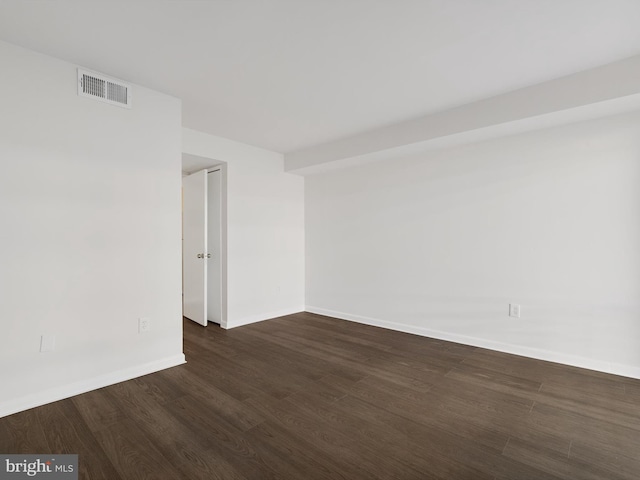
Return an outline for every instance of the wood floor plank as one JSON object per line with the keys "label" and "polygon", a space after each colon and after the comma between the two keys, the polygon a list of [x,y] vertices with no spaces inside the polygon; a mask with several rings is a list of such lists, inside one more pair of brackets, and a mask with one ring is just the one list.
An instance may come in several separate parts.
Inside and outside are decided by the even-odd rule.
{"label": "wood floor plank", "polygon": [[540,444],[553,451],[562,454],[567,454],[571,443],[571,438],[564,429],[550,429],[538,424],[531,414],[536,402],[529,399],[529,394],[523,394],[519,389],[509,393],[501,392],[499,386],[478,384],[477,382],[465,383],[453,378],[448,378],[443,382],[433,388],[434,401],[438,403],[438,414],[446,421],[456,418],[464,418],[466,422],[481,428],[486,428],[508,436]]}
{"label": "wood floor plank", "polygon": [[611,445],[602,445],[594,446],[579,440],[572,442],[569,458],[577,459],[584,464],[590,465],[595,464],[601,469],[611,474],[611,476],[618,476],[627,480],[637,480],[640,469],[640,452],[634,448],[626,449],[621,449]]}
{"label": "wood floor plank", "polygon": [[434,431],[449,431],[463,438],[472,439],[472,441],[496,452],[501,452],[508,440],[508,435],[497,430],[481,426],[467,420],[466,416],[461,415],[457,416],[449,413],[436,410],[420,417],[400,415],[352,396],[347,395],[336,402],[335,408],[351,411],[360,416],[366,414],[369,421],[375,421],[388,426],[401,432],[413,441],[418,441],[424,436]]}
{"label": "wood floor plank", "polygon": [[154,401],[160,404],[164,404],[188,394],[187,390],[183,389],[181,385],[162,375],[156,375],[152,374],[139,377],[133,380],[147,395],[152,397]]}
{"label": "wood floor plank", "polygon": [[624,478],[604,468],[602,464],[594,464],[592,461],[586,462],[573,458],[554,453],[550,453],[546,450],[540,449],[538,445],[534,445],[515,439],[511,439],[505,449],[504,456],[513,459],[537,469],[548,474],[563,478],[574,478],[584,480],[618,480]]}
{"label": "wood floor plank", "polygon": [[160,374],[179,383],[189,391],[189,395],[195,400],[193,401],[200,403],[210,409],[240,430],[245,431],[263,422],[265,420],[253,410],[245,407],[242,403],[218,388],[208,383],[192,373],[185,365],[180,367],[171,369],[160,372]]}
{"label": "wood floor plank", "polygon": [[[591,394],[612,396],[617,399],[623,395],[625,390],[625,378],[613,375],[545,361],[483,349],[478,349],[462,363],[524,377],[543,383],[553,383],[571,389],[580,390]],[[629,381],[633,385],[638,381]]]}
{"label": "wood floor plank", "polygon": [[[294,404],[320,418],[328,424],[334,425],[337,430],[351,435],[356,442],[383,450],[393,457],[402,458],[405,466],[424,473],[425,478],[461,478],[492,479],[494,475],[468,466],[457,457],[468,457],[471,444],[456,438],[448,444],[450,450],[442,451],[446,442],[442,431],[432,426],[427,427],[378,408],[373,405],[362,402],[358,409],[345,408],[344,398],[334,402],[320,402],[312,396],[299,392],[289,398]],[[484,451],[482,455],[499,454],[504,442],[494,452]]]}
{"label": "wood floor plank", "polygon": [[385,452],[384,456],[371,449],[369,445],[359,442],[356,433],[352,431],[349,435],[327,423],[317,416],[305,414],[298,406],[286,400],[256,399],[251,399],[244,401],[258,410],[272,422],[299,435],[314,443],[314,448],[343,462],[347,462],[351,468],[359,468],[371,478],[382,480],[394,477],[394,472],[403,471],[403,478],[412,479],[424,478],[424,474],[402,464],[400,460],[390,456]]}
{"label": "wood floor plank", "polygon": [[205,408],[187,398],[175,400],[169,410],[172,416],[184,424],[189,426],[193,432],[208,449],[213,449],[217,455],[221,455],[238,473],[249,479],[274,479],[282,478],[275,466],[256,449],[248,437],[221,418],[210,412]]}
{"label": "wood floor plank", "polygon": [[326,480],[355,480],[369,478],[362,471],[355,469],[331,456],[319,451],[303,437],[293,434],[290,430],[266,420],[250,430],[247,435],[254,447],[259,450],[262,456],[275,466],[278,472],[287,472],[285,478],[298,478]]}
{"label": "wood floor plank", "polygon": [[475,383],[484,386],[489,386],[493,387],[497,390],[509,393],[513,393],[516,390],[532,393],[538,392],[542,386],[541,382],[531,380],[523,376],[494,371],[480,367],[467,364],[456,365],[445,375],[450,378],[454,378],[469,383]]}
{"label": "wood floor plank", "polygon": [[[130,415],[130,419],[147,438],[154,439],[154,445],[162,455],[166,459],[187,478],[196,479],[241,480],[245,478],[214,448],[209,437],[205,435],[198,435],[191,424],[182,422],[171,414],[172,408],[167,408],[167,404],[153,403],[145,403],[146,414],[142,416],[137,413]],[[180,400],[196,403],[202,403],[198,399],[184,396]]]}
{"label": "wood floor plank", "polygon": [[551,405],[566,409],[587,412],[591,416],[640,430],[640,417],[639,413],[640,397],[636,402],[626,396],[622,396],[615,400],[596,393],[587,393],[582,390],[575,389],[548,383],[543,383],[539,393],[533,396],[537,402]]}
{"label": "wood floor plank", "polygon": [[38,453],[55,453],[50,451],[45,432],[36,412],[37,409],[32,409],[24,412],[17,413],[0,420],[6,433],[0,438],[0,444],[2,447],[1,453],[19,454]]}
{"label": "wood floor plank", "polygon": [[198,362],[193,360],[197,356],[192,354],[190,361],[186,366],[192,374],[198,377],[204,382],[217,388],[239,401],[249,398],[262,395],[262,391],[251,383],[236,375],[231,371],[227,371],[218,364]]}
{"label": "wood floor plank", "polygon": [[51,403],[35,410],[46,434],[49,447],[49,451],[56,454],[77,454],[79,458],[78,472],[80,478],[90,480],[117,480],[123,478],[118,473],[90,430],[73,403],[68,401]]}
{"label": "wood floor plank", "polygon": [[163,480],[169,478],[181,478],[181,475],[161,453],[155,446],[153,441],[144,435],[131,420],[125,420],[116,424],[100,430],[94,433],[97,440],[123,479],[132,480]]}
{"label": "wood floor plank", "polygon": [[640,431],[591,416],[584,412],[564,409],[539,403],[532,408],[532,420],[547,431],[558,432],[569,437],[573,440],[578,440],[597,447],[602,446],[616,447],[621,452],[629,451],[640,452]]}
{"label": "wood floor plank", "polygon": [[283,354],[287,354],[291,351],[298,352],[304,352],[305,355],[313,359],[318,365],[327,370],[327,372],[347,378],[355,378],[359,379],[366,376],[370,373],[365,364],[348,358],[343,356],[339,357],[329,355],[322,350],[309,345],[303,346],[294,338],[284,338],[271,334],[270,337],[270,342],[280,347]]}
{"label": "wood floor plank", "polygon": [[73,397],[71,400],[87,425],[92,431],[96,431],[118,423],[126,418],[125,412],[114,403],[106,393],[106,388],[92,391]]}
{"label": "wood floor plank", "polygon": [[81,478],[94,479],[345,480],[393,479],[404,480],[635,480],[640,478],[640,381],[379,328],[308,313],[299,313],[230,330],[211,325],[205,328],[188,320],[183,324],[186,364],[0,419],[0,453],[79,453]]}
{"label": "wood floor plank", "polygon": [[9,453],[18,453],[10,450],[17,448],[14,436],[9,426],[9,417],[5,417],[5,419],[0,419],[0,452]]}
{"label": "wood floor plank", "polygon": [[[287,371],[278,368],[261,359],[243,360],[229,359],[222,356],[217,356],[213,363],[217,369],[221,369],[226,373],[261,391],[277,398],[283,398],[295,391],[305,387],[310,384],[312,380],[295,372]],[[204,364],[199,360],[195,360],[194,365],[204,366],[209,367],[211,363]]]}

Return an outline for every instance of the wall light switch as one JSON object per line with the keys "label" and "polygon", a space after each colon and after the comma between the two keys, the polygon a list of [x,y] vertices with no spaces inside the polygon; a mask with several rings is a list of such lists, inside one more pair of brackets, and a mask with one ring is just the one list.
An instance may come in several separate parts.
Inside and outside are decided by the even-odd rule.
{"label": "wall light switch", "polygon": [[40,350],[41,353],[50,352],[54,351],[55,345],[55,335],[42,335],[41,337]]}
{"label": "wall light switch", "polygon": [[509,316],[517,318],[520,318],[521,306],[518,304],[509,304]]}

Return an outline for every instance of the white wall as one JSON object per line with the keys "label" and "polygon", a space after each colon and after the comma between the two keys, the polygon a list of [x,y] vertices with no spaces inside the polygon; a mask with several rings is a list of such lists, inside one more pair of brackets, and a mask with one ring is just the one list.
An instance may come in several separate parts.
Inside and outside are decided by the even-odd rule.
{"label": "white wall", "polygon": [[283,154],[269,151],[184,128],[183,133],[183,153],[213,159],[212,165],[220,161],[226,163],[227,193],[227,317],[226,329],[304,310],[304,177],[284,173]]}
{"label": "white wall", "polygon": [[[640,113],[636,112],[473,144],[407,158],[306,177],[306,303],[310,311],[401,330],[640,378],[640,187]],[[509,302],[522,304],[522,319],[508,318]]]}
{"label": "white wall", "polygon": [[[0,386],[0,416],[183,362],[181,310],[180,193],[181,119],[179,100],[134,85],[132,110],[124,109],[76,96],[76,66],[0,42],[0,110]],[[39,353],[41,334],[56,335],[55,351]],[[138,317],[150,317],[153,329],[144,335],[138,334]]]}

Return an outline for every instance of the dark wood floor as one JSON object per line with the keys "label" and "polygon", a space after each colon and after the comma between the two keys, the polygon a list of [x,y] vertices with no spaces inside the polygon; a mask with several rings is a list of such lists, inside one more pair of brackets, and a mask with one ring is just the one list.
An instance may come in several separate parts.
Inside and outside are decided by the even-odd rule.
{"label": "dark wood floor", "polygon": [[82,479],[381,479],[525,480],[566,479],[640,479],[640,381],[439,341],[304,313],[227,331],[211,326],[204,328],[185,321],[185,348],[188,364],[0,419],[0,453],[79,453]]}

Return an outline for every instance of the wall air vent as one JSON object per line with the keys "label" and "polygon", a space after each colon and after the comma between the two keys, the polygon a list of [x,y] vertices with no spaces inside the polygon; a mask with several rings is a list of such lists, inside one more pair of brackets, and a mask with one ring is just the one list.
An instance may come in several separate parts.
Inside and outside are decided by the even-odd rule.
{"label": "wall air vent", "polygon": [[96,73],[78,68],[78,95],[95,99],[107,103],[127,108],[131,108],[131,104],[132,90],[131,86],[121,81]]}

